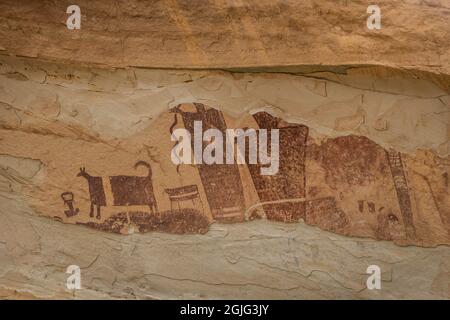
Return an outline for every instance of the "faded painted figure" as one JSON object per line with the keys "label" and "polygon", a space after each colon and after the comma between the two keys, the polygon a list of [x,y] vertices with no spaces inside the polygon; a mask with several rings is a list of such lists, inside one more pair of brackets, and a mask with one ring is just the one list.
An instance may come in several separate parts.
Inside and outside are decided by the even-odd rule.
{"label": "faded painted figure", "polygon": [[88,181],[90,198],[91,203],[90,208],[90,212],[89,216],[92,217],[94,216],[94,206],[96,206],[97,212],[96,218],[99,219],[101,218],[100,211],[101,206],[106,206],[105,194],[102,181],[102,177],[94,176],[89,175],[86,171],[84,167],[82,167],[77,175],[79,177],[84,177]]}

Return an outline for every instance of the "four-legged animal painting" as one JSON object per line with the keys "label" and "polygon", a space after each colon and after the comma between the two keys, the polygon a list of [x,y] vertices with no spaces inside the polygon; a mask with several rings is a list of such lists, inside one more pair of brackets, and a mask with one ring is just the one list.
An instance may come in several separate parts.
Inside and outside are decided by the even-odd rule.
{"label": "four-legged animal painting", "polygon": [[[152,213],[157,212],[157,206],[153,191],[151,166],[146,161],[138,161],[134,167],[145,166],[148,170],[148,176],[127,176],[123,175],[117,176],[110,176],[109,179],[114,200],[113,205],[117,206],[148,205]],[[94,207],[96,207],[97,219],[101,219],[101,206],[106,206],[106,200],[102,177],[96,176],[92,176],[86,172],[86,168],[80,168],[80,172],[76,175],[85,178],[88,182],[90,198],[91,203],[89,216],[94,217]]]}

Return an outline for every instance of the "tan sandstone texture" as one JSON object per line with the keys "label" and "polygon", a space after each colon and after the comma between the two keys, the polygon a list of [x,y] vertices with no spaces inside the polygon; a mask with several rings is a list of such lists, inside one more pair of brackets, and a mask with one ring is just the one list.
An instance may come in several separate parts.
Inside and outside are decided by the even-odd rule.
{"label": "tan sandstone texture", "polygon": [[450,2],[446,0],[376,0],[382,14],[382,30],[371,31],[366,27],[367,9],[374,1],[362,0],[239,0],[235,1],[217,0],[151,0],[103,1],[77,0],[82,15],[81,30],[70,32],[65,27],[69,2],[45,0],[38,1],[28,0],[1,0],[0,5],[0,46],[3,51],[20,56],[35,57],[81,63],[92,63],[117,67],[130,66],[176,68],[198,67],[203,68],[267,67],[296,66],[306,70],[321,70],[333,65],[338,70],[347,65],[376,65],[402,67],[412,71],[422,70],[449,75],[450,71]]}
{"label": "tan sandstone texture", "polygon": [[[60,298],[196,299],[213,298],[339,299],[416,298],[450,299],[450,131],[449,6],[447,1],[381,1],[383,30],[371,32],[365,28],[367,1],[189,1],[121,2],[79,1],[83,16],[81,30],[66,30],[66,2],[57,1],[0,1],[0,239],[0,298],[19,299]],[[174,164],[171,155],[176,144],[173,137],[181,128],[194,135],[195,121],[202,121],[202,135],[209,129],[254,129],[256,133],[269,132],[267,144],[259,136],[255,141],[259,149],[269,144],[268,155],[273,156],[270,140],[275,129],[279,132],[279,167],[275,175],[260,174],[269,164],[249,163],[250,152],[243,152],[244,164]],[[79,265],[82,273],[82,290],[71,291],[65,287],[68,265]],[[382,272],[382,290],[366,289],[367,266],[379,265]]]}

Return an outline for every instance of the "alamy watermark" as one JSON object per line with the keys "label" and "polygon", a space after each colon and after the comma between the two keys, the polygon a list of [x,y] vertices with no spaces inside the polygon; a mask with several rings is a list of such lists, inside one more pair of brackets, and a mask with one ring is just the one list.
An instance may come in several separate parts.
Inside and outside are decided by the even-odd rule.
{"label": "alamy watermark", "polygon": [[367,289],[372,290],[376,289],[379,290],[381,289],[381,268],[377,265],[371,265],[367,267],[366,273],[370,275],[367,279],[366,282]]}
{"label": "alamy watermark", "polygon": [[381,29],[381,10],[379,6],[377,5],[369,5],[367,8],[367,13],[371,14],[370,15],[367,19],[366,25],[369,30],[374,30],[374,29],[378,30]]}
{"label": "alamy watermark", "polygon": [[[247,129],[226,129],[224,139],[224,133],[217,129],[212,128],[203,132],[203,128],[202,121],[194,121],[193,140],[189,131],[183,128],[175,129],[171,135],[171,141],[179,141],[173,148],[171,154],[171,159],[173,163],[177,165],[184,164],[246,164],[246,156],[248,153],[248,164],[254,164],[267,165],[269,166],[259,168],[262,175],[274,175],[278,172],[279,166],[279,129],[260,129],[256,130],[251,128]],[[270,130],[270,153],[268,146],[268,138]],[[246,149],[246,139],[248,139],[248,152]],[[204,148],[204,142],[208,143]]]}
{"label": "alamy watermark", "polygon": [[66,279],[66,288],[69,290],[80,290],[81,288],[81,270],[79,266],[75,265],[71,265],[67,267],[66,272],[66,273],[71,275]]}
{"label": "alamy watermark", "polygon": [[69,5],[71,6],[67,7],[66,13],[71,15],[67,18],[66,23],[66,25],[69,30],[78,29],[82,28],[81,27],[81,11],[79,6],[77,5]]}

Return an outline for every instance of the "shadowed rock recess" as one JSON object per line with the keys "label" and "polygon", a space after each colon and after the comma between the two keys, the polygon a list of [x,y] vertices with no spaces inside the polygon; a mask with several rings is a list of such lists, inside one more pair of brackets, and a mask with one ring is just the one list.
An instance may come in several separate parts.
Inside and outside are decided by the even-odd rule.
{"label": "shadowed rock recess", "polygon": [[[61,298],[197,299],[210,298],[244,298],[305,299],[450,298],[450,129],[449,4],[445,1],[377,1],[383,11],[383,29],[371,32],[365,27],[366,1],[216,1],[118,2],[112,5],[96,1],[78,1],[82,14],[82,30],[67,30],[65,1],[0,1],[0,298],[18,299]],[[195,135],[215,131],[223,134],[223,143],[214,139],[215,146],[227,148],[227,128],[269,133],[266,141],[255,135],[257,150],[267,146],[267,156],[275,156],[270,142],[275,128],[279,134],[278,171],[273,175],[260,174],[271,164],[252,163],[249,148],[240,154],[246,163],[225,163],[226,154],[213,153],[220,163],[174,163],[175,133],[183,129],[193,137],[183,145],[196,150]],[[66,289],[66,268],[73,264],[81,267],[83,290]],[[382,272],[382,290],[366,289],[367,266],[379,265]],[[200,139],[200,148],[206,150],[211,143]],[[203,126],[196,132],[197,120]]]}

